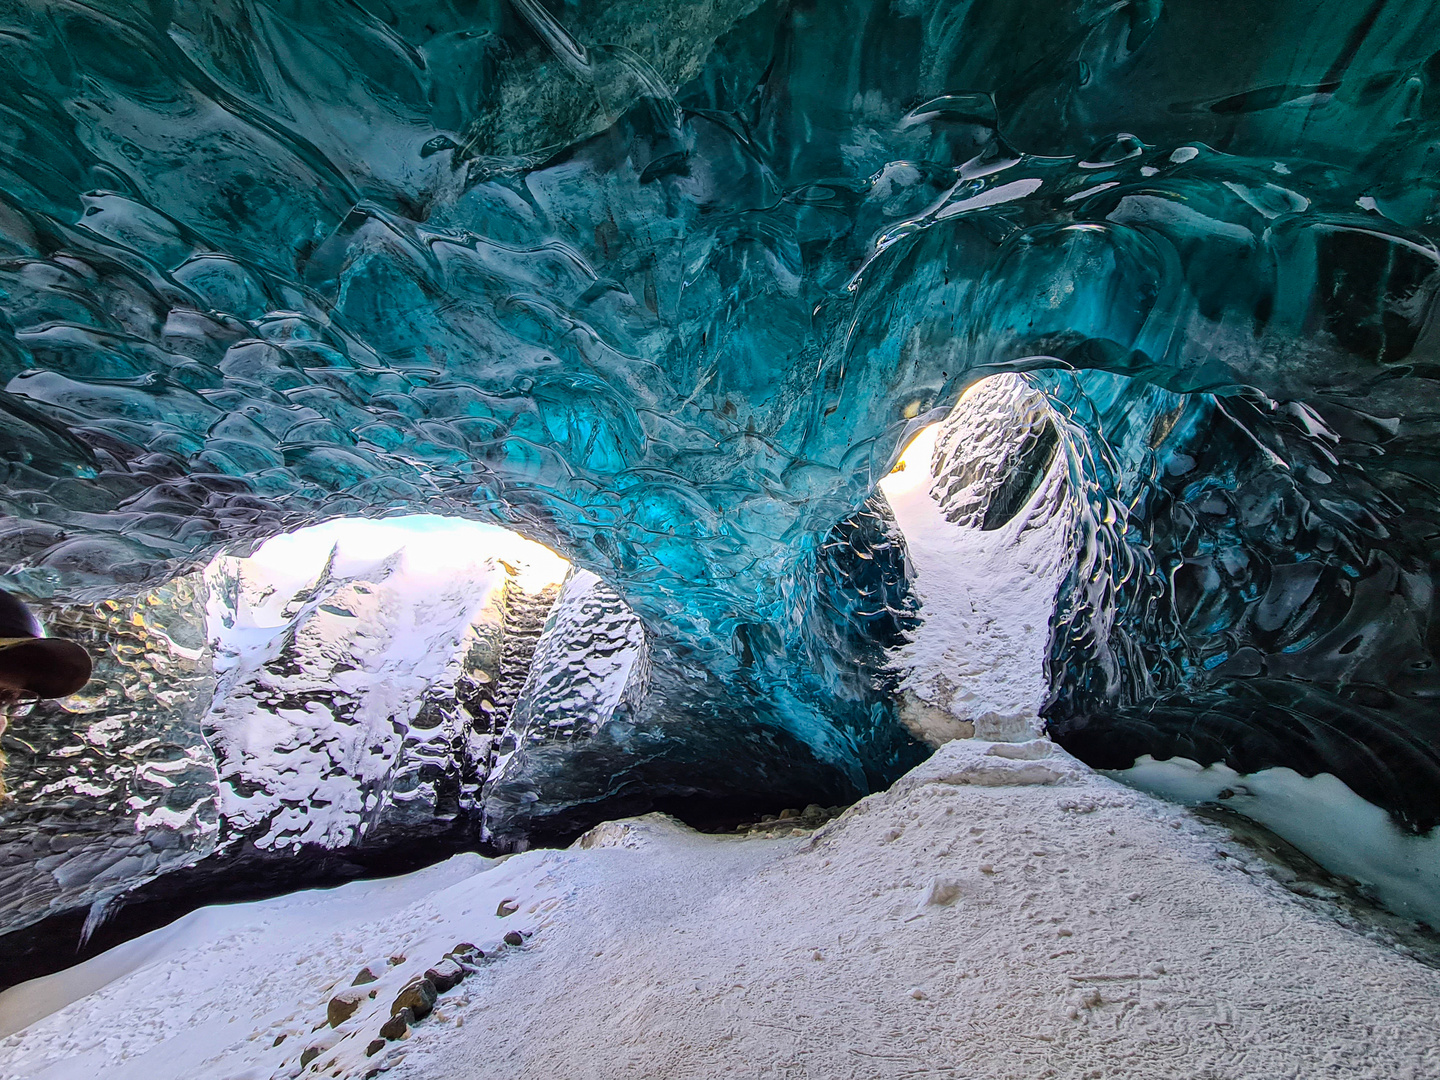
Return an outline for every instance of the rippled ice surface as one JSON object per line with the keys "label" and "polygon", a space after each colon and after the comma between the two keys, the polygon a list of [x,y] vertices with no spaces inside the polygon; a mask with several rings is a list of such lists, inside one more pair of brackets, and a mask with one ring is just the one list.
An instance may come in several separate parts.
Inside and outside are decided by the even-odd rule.
{"label": "rippled ice surface", "polygon": [[165,8],[37,3],[3,12],[0,171],[0,409],[4,409],[0,541],[7,586],[63,601],[99,599],[192,570],[218,550],[326,517],[424,508],[505,523],[548,543],[611,585],[643,619],[652,643],[650,689],[624,739],[575,756],[611,797],[637,786],[678,793],[703,766],[716,797],[771,774],[829,804],[892,779],[921,753],[900,720],[884,659],[915,615],[894,530],[869,495],[905,441],[982,375],[1017,371],[1037,394],[1075,506],[1078,539],[1050,627],[1047,720],[1054,734],[1093,764],[1125,768],[1141,755],[1333,775],[1416,833],[1440,819],[1435,650],[1435,175],[1440,17],[1424,5],[1143,3],[579,3],[232,3]]}

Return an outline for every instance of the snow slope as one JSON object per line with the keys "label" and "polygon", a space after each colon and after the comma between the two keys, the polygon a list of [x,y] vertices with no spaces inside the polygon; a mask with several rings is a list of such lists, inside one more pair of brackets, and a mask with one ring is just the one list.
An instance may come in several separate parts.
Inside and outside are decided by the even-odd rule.
{"label": "snow slope", "polygon": [[[0,993],[0,1030],[8,1032],[28,1023],[31,1027],[0,1042],[0,1076],[10,1080],[165,1080],[187,1078],[243,1080],[299,1074],[299,1058],[311,1047],[323,1047],[320,1064],[356,1076],[404,1052],[401,1043],[369,1058],[363,1052],[382,1024],[398,991],[460,944],[471,943],[505,963],[504,933],[532,931],[555,900],[545,859],[533,856],[497,861],[461,854],[411,875],[302,892],[259,902],[208,907],[63,972]],[[335,1030],[326,1025],[327,1005],[367,965],[381,977],[358,988],[368,995],[352,1018]],[[465,994],[464,984],[441,1002],[440,1013]],[[505,917],[497,913],[507,899],[518,909]]]}
{"label": "snow slope", "polygon": [[457,787],[476,769],[483,782],[491,745],[458,709],[420,716],[431,696],[450,697],[470,650],[500,634],[507,588],[537,592],[564,577],[569,564],[548,549],[495,526],[419,515],[391,521],[339,520],[271,539],[248,559],[217,558],[206,573],[211,582],[210,618],[219,687],[205,726],[218,761],[221,810],[228,840],[245,833],[258,849],[298,849],[307,843],[335,849],[358,844],[387,826],[420,833],[443,820],[435,776]]}
{"label": "snow slope", "polygon": [[[598,826],[570,851],[532,851],[498,864],[464,856],[411,877],[204,911],[61,975],[0,995],[0,1023],[24,1018],[26,1002],[89,994],[0,1043],[0,1078],[56,1080],[361,1076],[381,1066],[403,1080],[774,1077],[838,1080],[902,1077],[1072,1078],[1425,1077],[1440,1075],[1433,1019],[1440,1004],[1440,973],[1345,926],[1328,902],[1287,892],[1260,861],[1239,857],[1229,835],[1179,808],[1091,773],[1044,739],[1020,743],[953,741],[887,792],[869,797],[809,838],[773,840],[702,836],[657,816]],[[365,1057],[393,989],[460,939],[486,945],[511,924],[535,935],[470,976],[404,1039]],[[402,952],[408,959],[383,976],[380,995],[336,1029],[323,1026],[326,1002],[362,966]],[[297,1069],[302,1048],[330,1043],[304,1070]],[[504,899],[519,905],[513,916],[495,914]]]}
{"label": "snow slope", "polygon": [[922,624],[891,661],[906,673],[902,683],[902,717],[915,735],[934,745],[956,737],[1026,738],[1044,730],[1039,714],[1048,692],[1045,663],[1057,590],[1073,560],[1071,535],[1073,518],[1062,467],[1052,466],[1029,502],[1001,528],[990,530],[949,522],[935,498],[931,464],[940,423],[923,430],[905,451],[899,468],[879,484],[903,533],[915,575],[911,588],[921,603]]}

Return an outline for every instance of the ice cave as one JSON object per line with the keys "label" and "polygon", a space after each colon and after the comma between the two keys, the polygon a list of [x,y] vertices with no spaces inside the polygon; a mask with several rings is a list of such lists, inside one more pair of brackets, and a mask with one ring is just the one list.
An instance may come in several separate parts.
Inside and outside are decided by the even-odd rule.
{"label": "ice cave", "polygon": [[[1408,0],[8,0],[0,10],[0,587],[34,618],[0,634],[0,1080],[361,1077],[1183,1078],[1440,1077],[1440,3]],[[43,689],[45,641],[79,644],[94,666],[79,690]]]}

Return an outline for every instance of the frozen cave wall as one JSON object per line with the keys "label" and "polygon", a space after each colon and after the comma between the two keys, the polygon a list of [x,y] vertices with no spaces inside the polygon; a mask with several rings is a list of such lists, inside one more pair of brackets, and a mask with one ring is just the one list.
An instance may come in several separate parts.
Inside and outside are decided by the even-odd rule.
{"label": "frozen cave wall", "polygon": [[806,792],[827,806],[885,782],[922,751],[902,718],[885,642],[899,646],[915,608],[876,487],[907,440],[985,374],[1020,373],[1051,410],[1013,466],[1020,477],[1053,451],[1075,511],[1074,560],[1057,589],[1044,716],[1052,733],[1091,762],[1121,768],[1142,755],[1334,775],[1416,835],[1440,819],[1435,603],[1437,179],[1431,158],[1440,133],[1440,12],[1413,3],[989,2],[540,3],[536,0],[74,5],[36,1],[1,15],[0,270],[0,556],[7,586],[66,606],[131,595],[195,570],[219,550],[327,517],[424,509],[498,521],[551,544],[622,597],[646,631],[649,693],[587,738],[521,750],[566,786],[513,803],[537,837],[605,804]]}
{"label": "frozen cave wall", "polygon": [[127,601],[37,609],[52,633],[83,641],[95,659],[92,681],[69,699],[33,703],[14,712],[3,734],[3,781],[9,797],[0,804],[0,935],[62,912],[94,909],[98,917],[116,897],[160,874],[195,863],[214,850],[220,826],[215,761],[202,731],[215,686],[211,654],[205,636],[203,579],[194,573]]}

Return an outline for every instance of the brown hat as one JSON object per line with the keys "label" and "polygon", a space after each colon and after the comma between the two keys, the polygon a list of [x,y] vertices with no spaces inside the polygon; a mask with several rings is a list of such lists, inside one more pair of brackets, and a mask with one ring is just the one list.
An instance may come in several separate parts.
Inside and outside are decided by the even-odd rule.
{"label": "brown hat", "polygon": [[28,691],[42,698],[62,697],[75,693],[89,681],[93,663],[86,650],[75,641],[46,637],[37,619],[21,601],[0,589],[0,688]]}

